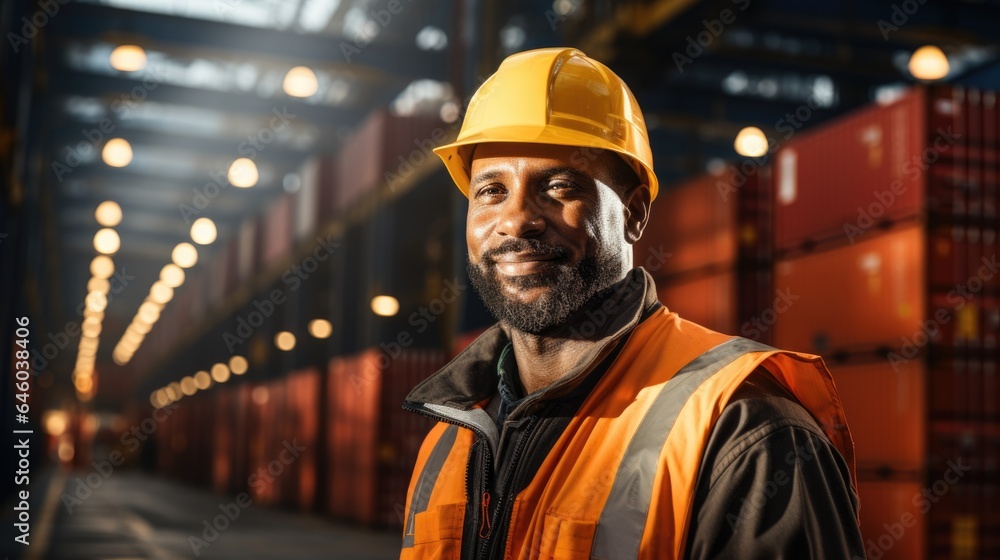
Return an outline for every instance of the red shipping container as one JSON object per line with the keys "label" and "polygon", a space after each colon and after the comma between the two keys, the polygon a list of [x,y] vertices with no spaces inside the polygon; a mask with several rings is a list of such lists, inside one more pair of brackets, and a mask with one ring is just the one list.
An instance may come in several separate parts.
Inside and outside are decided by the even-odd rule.
{"label": "red shipping container", "polygon": [[257,244],[258,235],[257,231],[258,225],[258,221],[256,217],[250,217],[243,221],[238,232],[237,269],[237,275],[238,281],[244,281],[250,277],[256,272],[257,268],[258,255],[260,250]]}
{"label": "red shipping container", "polygon": [[446,138],[442,122],[437,117],[411,117],[393,116],[386,109],[372,113],[357,129],[338,155],[336,164],[337,176],[334,192],[334,207],[337,214],[347,211],[366,195],[388,182],[388,187],[392,190],[400,186],[400,181],[405,179],[427,161],[436,162],[437,157],[430,151]]}
{"label": "red shipping container", "polygon": [[659,299],[669,310],[677,313],[683,318],[719,332],[734,334],[738,332],[735,301],[736,291],[736,274],[731,270],[672,281],[657,283],[657,294]]}
{"label": "red shipping container", "polygon": [[893,348],[904,348],[903,338],[919,341],[925,309],[924,254],[925,236],[920,226],[906,226],[868,238],[853,245],[776,262],[774,283],[775,289],[788,291],[797,298],[782,313],[778,314],[774,332],[775,345],[785,349],[827,354],[840,351],[858,351],[886,346]]}
{"label": "red shipping container", "polygon": [[317,220],[319,213],[318,203],[319,189],[319,156],[313,156],[306,160],[299,169],[300,186],[294,197],[294,239],[297,241],[308,237],[314,233],[317,227]]}
{"label": "red shipping container", "polygon": [[915,473],[923,469],[926,451],[927,418],[926,411],[926,369],[922,360],[909,360],[896,368],[887,361],[864,364],[830,365],[854,441],[857,469],[870,471],[885,470]]}
{"label": "red shipping container", "polygon": [[920,499],[921,486],[919,483],[893,480],[870,480],[860,479],[857,484],[860,503],[860,514],[861,530],[868,558],[877,558],[881,560],[920,560],[926,558],[927,544],[927,516],[915,502]]}
{"label": "red shipping container", "polygon": [[[866,107],[832,123],[796,136],[776,154],[774,167],[775,207],[775,246],[783,250],[814,242],[859,240],[871,235],[870,229],[884,222],[894,222],[918,216],[925,206],[945,214],[967,214],[970,210],[967,198],[968,164],[963,160],[969,155],[965,96],[960,87],[913,88],[891,104]],[[945,165],[949,171],[934,169]],[[978,212],[979,205],[970,208]]]}
{"label": "red shipping container", "polygon": [[317,186],[317,201],[318,211],[317,220],[321,227],[336,217],[338,212],[336,206],[338,182],[337,157],[325,154],[318,155]]}
{"label": "red shipping container", "polygon": [[718,174],[705,174],[672,188],[663,190],[651,210],[651,216],[643,235],[633,248],[635,266],[642,266],[657,278],[669,277],[682,273],[712,267],[727,268],[735,261],[737,253],[737,210],[738,194],[731,191],[733,180],[728,169]]}
{"label": "red shipping container", "polygon": [[379,350],[371,349],[350,357],[339,357],[331,360],[329,371],[329,393],[330,413],[328,450],[330,483],[327,509],[333,515],[366,524],[399,525],[407,487],[421,442],[434,422],[401,409],[404,397],[417,383],[439,369],[444,363],[444,353],[438,350],[406,349],[393,360]]}
{"label": "red shipping container", "polygon": [[235,443],[233,425],[235,420],[233,409],[235,393],[231,387],[218,387],[213,390],[215,402],[214,409],[215,415],[214,426],[214,442],[212,450],[212,460],[213,490],[217,493],[229,493],[233,487],[233,448]]}
{"label": "red shipping container", "polygon": [[294,483],[288,485],[289,494],[285,500],[304,510],[312,510],[317,502],[317,456],[319,452],[319,400],[320,374],[318,368],[309,368],[290,373],[287,377],[287,411],[290,418],[290,422],[284,434],[284,439],[301,449],[290,467]]}
{"label": "red shipping container", "polygon": [[283,258],[288,257],[292,246],[292,240],[293,198],[287,194],[279,197],[268,210],[263,221],[261,248],[262,252],[261,267],[267,267]]}

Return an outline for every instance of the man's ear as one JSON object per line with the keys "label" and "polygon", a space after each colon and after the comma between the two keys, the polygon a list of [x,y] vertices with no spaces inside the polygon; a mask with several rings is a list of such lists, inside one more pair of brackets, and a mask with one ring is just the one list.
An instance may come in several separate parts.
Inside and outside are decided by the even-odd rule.
{"label": "man's ear", "polygon": [[644,184],[639,184],[626,194],[624,201],[625,223],[625,239],[629,244],[633,244],[639,240],[645,228],[648,221],[651,201],[651,194],[648,185]]}

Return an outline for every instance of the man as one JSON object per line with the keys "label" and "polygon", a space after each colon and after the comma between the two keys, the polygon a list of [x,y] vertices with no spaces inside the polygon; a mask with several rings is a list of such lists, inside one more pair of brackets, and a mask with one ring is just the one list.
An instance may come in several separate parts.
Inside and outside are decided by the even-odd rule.
{"label": "man", "polygon": [[573,49],[544,49],[511,55],[474,95],[457,141],[436,150],[469,202],[467,234],[470,279],[499,322],[444,368],[412,390],[403,407],[439,420],[421,449],[407,498],[401,559],[851,558],[864,556],[852,479],[854,447],[829,373],[818,357],[785,352],[708,330],[680,318],[657,301],[654,283],[644,270],[632,268],[632,245],[641,235],[658,189],[642,113],[625,84],[602,64]]}

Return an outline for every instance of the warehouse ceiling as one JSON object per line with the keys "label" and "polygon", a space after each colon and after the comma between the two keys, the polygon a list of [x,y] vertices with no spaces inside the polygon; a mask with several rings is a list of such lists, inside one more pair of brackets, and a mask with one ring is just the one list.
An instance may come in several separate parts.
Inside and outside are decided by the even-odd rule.
{"label": "warehouse ceiling", "polygon": [[[413,107],[414,84],[453,82],[456,93],[466,93],[509,52],[569,43],[606,62],[631,85],[647,115],[659,175],[668,184],[734,158],[733,137],[741,127],[755,124],[771,135],[781,120],[805,105],[810,114],[801,124],[804,129],[914,83],[906,68],[909,55],[922,44],[941,45],[953,64],[948,81],[996,89],[1000,83],[996,30],[1000,28],[1000,1],[800,2],[789,0],[628,1],[586,0],[399,0],[400,12],[384,18],[387,1],[371,0],[80,0],[61,7],[36,45],[44,53],[36,73],[39,95],[31,118],[29,157],[41,163],[36,180],[42,184],[47,274],[38,292],[49,314],[63,321],[73,318],[85,296],[95,232],[94,210],[104,199],[117,201],[125,215],[117,229],[123,241],[114,261],[132,284],[107,307],[99,361],[110,362],[110,352],[178,242],[189,241],[190,220],[206,215],[217,223],[220,240],[201,252],[208,259],[245,218],[261,213],[278,194],[296,189],[299,166],[313,153],[335,153],[369,112],[382,106]],[[224,188],[211,197],[212,187],[234,159],[251,153],[259,169],[260,183],[249,189]],[[320,89],[307,99],[291,97],[281,89],[286,71],[300,65],[314,69]],[[108,55],[120,44],[141,44],[149,62],[143,71],[125,72],[111,68]],[[129,140],[135,157],[125,169],[104,166],[98,148],[111,136]],[[477,64],[457,75],[451,53],[456,44],[476,44]],[[202,195],[209,203],[192,213]]]}
{"label": "warehouse ceiling", "polygon": [[[44,221],[48,277],[39,294],[51,314],[71,321],[86,296],[90,261],[94,258],[95,208],[108,199],[121,205],[124,217],[116,229],[123,242],[113,260],[128,286],[114,295],[106,310],[99,361],[109,362],[110,352],[178,243],[189,240],[190,222],[201,216],[212,218],[218,229],[217,243],[200,250],[202,260],[210,258],[245,218],[261,213],[275,197],[298,186],[297,172],[308,155],[334,152],[373,109],[390,104],[413,90],[410,84],[448,80],[447,33],[452,18],[444,0],[421,1],[419,11],[407,2],[401,12],[376,20],[365,0],[216,0],[208,3],[182,0],[83,0],[63,6],[45,27],[39,76],[32,144],[34,155],[44,162],[38,177],[49,213]],[[306,99],[284,93],[281,83],[290,67],[307,66],[316,73],[319,91]],[[147,66],[139,71],[116,71],[108,61],[112,50],[120,44],[140,44],[146,52]],[[238,157],[252,157],[260,173],[255,187],[241,190],[227,185],[226,172]],[[122,137],[130,143],[134,157],[126,168],[104,165],[100,150],[109,138]]]}

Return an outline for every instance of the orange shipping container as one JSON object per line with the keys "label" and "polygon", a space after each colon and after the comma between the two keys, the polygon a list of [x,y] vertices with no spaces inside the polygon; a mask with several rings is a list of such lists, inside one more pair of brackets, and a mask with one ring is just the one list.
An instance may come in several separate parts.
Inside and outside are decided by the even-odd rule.
{"label": "orange shipping container", "polygon": [[866,364],[830,366],[854,441],[857,467],[859,471],[868,470],[918,472],[923,468],[926,450],[927,417],[926,412],[926,369],[922,360],[910,360],[896,369],[887,361]]}
{"label": "orange shipping container", "polygon": [[735,303],[736,287],[736,276],[733,270],[669,282],[657,282],[657,293],[659,300],[670,310],[678,313],[681,317],[720,332],[734,334],[738,332]]}
{"label": "orange shipping container", "polygon": [[400,525],[402,506],[418,450],[423,438],[433,425],[432,421],[401,409],[404,397],[417,383],[439,369],[444,363],[444,353],[438,350],[405,349],[393,358],[379,350],[370,349],[354,356],[333,358],[329,368],[329,435],[327,455],[329,459],[329,490],[327,509],[333,515],[367,524]]}
{"label": "orange shipping container", "polygon": [[927,542],[927,516],[920,506],[921,487],[920,483],[889,480],[862,480],[857,483],[860,505],[861,530],[867,556],[870,560],[920,560],[926,558]]}
{"label": "orange shipping container", "polygon": [[853,245],[806,255],[776,263],[774,285],[776,289],[787,290],[797,298],[776,320],[774,345],[786,349],[829,354],[835,352],[864,350],[884,346],[895,348],[903,346],[903,338],[920,340],[919,334],[925,311],[924,252],[925,236],[921,227],[912,225],[870,237]]}
{"label": "orange shipping container", "polygon": [[[730,179],[728,170],[719,174],[705,174],[672,188],[664,190],[651,210],[650,219],[642,236],[633,249],[635,266],[644,266],[655,277],[669,276],[716,265],[727,266],[736,259],[736,211],[737,197],[728,195]],[[722,189],[717,188],[717,184],[723,185]]]}

